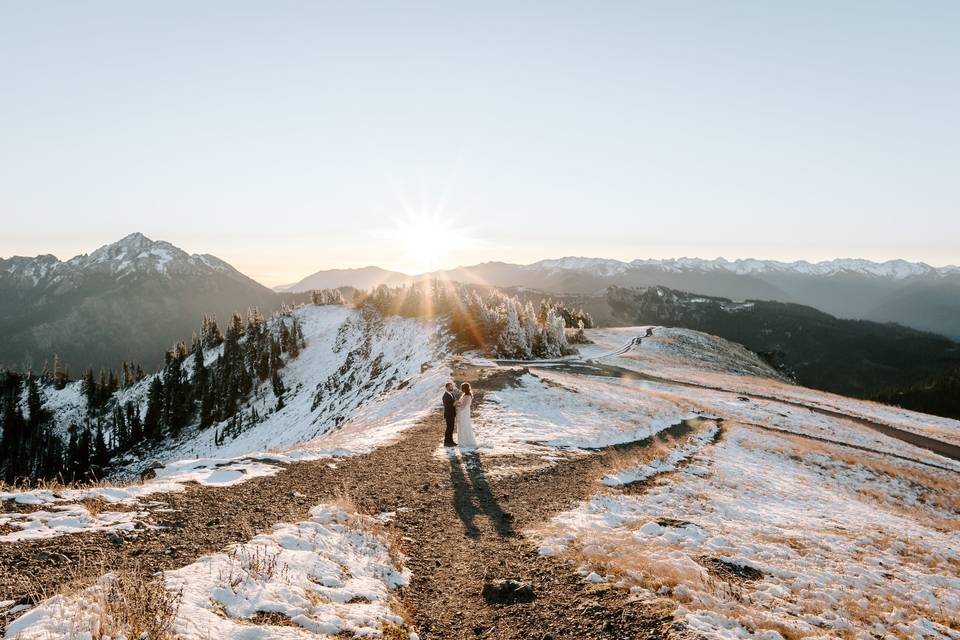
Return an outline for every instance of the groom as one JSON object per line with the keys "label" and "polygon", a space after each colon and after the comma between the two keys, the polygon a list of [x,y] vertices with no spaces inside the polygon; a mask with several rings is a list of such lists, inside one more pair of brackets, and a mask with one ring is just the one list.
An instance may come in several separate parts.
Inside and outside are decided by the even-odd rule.
{"label": "groom", "polygon": [[445,392],[443,395],[443,410],[446,427],[444,437],[444,447],[452,447],[457,445],[453,440],[453,434],[455,425],[456,409],[454,404],[456,400],[455,393],[455,386],[451,381],[445,384]]}

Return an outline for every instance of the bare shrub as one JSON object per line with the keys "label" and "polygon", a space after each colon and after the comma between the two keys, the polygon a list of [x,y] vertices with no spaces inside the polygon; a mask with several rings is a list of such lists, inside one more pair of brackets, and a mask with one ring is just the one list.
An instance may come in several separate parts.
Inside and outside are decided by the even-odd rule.
{"label": "bare shrub", "polygon": [[99,638],[115,638],[123,636],[130,638],[146,638],[150,640],[169,640],[173,638],[172,630],[182,598],[182,591],[172,592],[167,589],[162,573],[151,575],[139,570],[116,574],[102,593],[102,619]]}
{"label": "bare shrub", "polygon": [[92,518],[96,518],[98,514],[102,512],[106,506],[106,502],[102,496],[89,496],[91,497],[84,498],[78,501],[78,504],[84,507],[88,512]]}

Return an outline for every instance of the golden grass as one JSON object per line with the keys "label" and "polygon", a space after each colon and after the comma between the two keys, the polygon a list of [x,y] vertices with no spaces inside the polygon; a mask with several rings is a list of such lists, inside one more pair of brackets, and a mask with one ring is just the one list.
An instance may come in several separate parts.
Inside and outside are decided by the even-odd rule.
{"label": "golden grass", "polygon": [[105,590],[101,591],[102,603],[101,609],[103,617],[98,638],[115,638],[123,636],[130,638],[149,638],[149,640],[167,640],[174,637],[172,630],[182,597],[182,592],[173,593],[166,588],[163,574],[149,574],[140,570],[129,572],[122,572],[116,575]]}
{"label": "golden grass", "polygon": [[133,483],[117,483],[104,479],[93,479],[68,483],[64,482],[62,478],[58,479],[40,480],[32,482],[25,478],[10,484],[0,480],[0,492],[19,493],[41,490],[48,490],[58,497],[65,491],[128,486]]}
{"label": "golden grass", "polygon": [[92,496],[79,500],[77,503],[85,508],[93,519],[107,507],[106,502],[102,496]]}

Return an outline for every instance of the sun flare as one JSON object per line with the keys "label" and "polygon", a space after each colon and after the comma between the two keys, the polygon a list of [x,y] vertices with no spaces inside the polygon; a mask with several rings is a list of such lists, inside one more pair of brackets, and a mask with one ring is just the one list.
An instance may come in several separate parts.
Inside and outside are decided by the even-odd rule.
{"label": "sun flare", "polygon": [[416,214],[409,216],[398,224],[391,239],[399,249],[401,262],[405,267],[418,273],[436,270],[448,266],[447,261],[455,250],[464,247],[468,242],[463,230],[455,228],[452,221],[436,215]]}

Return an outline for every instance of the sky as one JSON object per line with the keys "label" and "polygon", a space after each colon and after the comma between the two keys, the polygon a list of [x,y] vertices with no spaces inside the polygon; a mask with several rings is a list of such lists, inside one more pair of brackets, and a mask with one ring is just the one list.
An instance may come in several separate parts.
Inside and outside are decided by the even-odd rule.
{"label": "sky", "polygon": [[818,260],[842,257],[921,260],[936,266],[960,262],[960,37],[960,2],[809,1],[547,2],[93,2],[3,2],[0,10],[0,256],[52,253],[64,260],[137,231],[194,252],[215,254],[268,286],[293,282],[319,269],[376,265],[408,272],[495,260],[524,263],[569,255],[619,258],[713,257]]}

